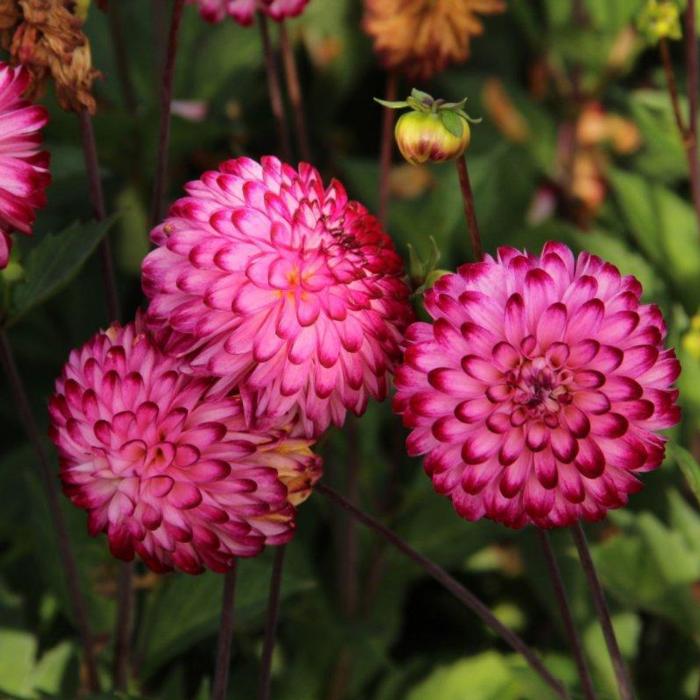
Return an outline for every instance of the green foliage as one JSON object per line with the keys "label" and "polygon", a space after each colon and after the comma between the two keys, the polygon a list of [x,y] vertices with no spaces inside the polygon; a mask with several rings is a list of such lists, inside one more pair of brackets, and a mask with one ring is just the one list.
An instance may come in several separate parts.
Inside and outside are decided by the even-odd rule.
{"label": "green foliage", "polygon": [[[637,28],[647,0],[582,0],[580,17],[565,0],[509,0],[504,16],[484,18],[484,35],[472,39],[470,61],[418,85],[422,91],[454,100],[468,94],[470,111],[484,120],[473,134],[467,160],[485,249],[492,254],[501,244],[536,250],[548,239],[602,256],[643,283],[646,301],[661,305],[669,324],[669,342],[679,344],[700,306],[700,236],[691,198],[684,142],[677,129],[657,48],[647,46]],[[344,522],[318,494],[300,508],[297,535],[288,550],[272,681],[274,700],[552,700],[551,690],[477,619],[412,563],[358,527],[355,578],[342,569]],[[153,575],[136,565],[136,624],[132,652],[138,675],[125,694],[110,691],[117,565],[101,537],[89,538],[83,513],[62,502],[98,649],[104,692],[90,696],[81,685],[80,646],[43,486],[8,388],[2,384],[0,478],[0,696],[22,700],[204,700],[210,696],[222,586],[221,576]],[[129,70],[139,107],[131,114],[124,105],[107,16],[92,4],[86,30],[103,79],[96,84],[99,106],[95,126],[110,220],[84,223],[91,216],[76,118],[59,110],[50,92],[44,100],[52,116],[46,135],[51,154],[53,183],[31,239],[17,236],[11,266],[2,276],[2,313],[43,435],[47,425],[46,400],[66,354],[106,324],[96,248],[110,234],[126,319],[143,303],[138,271],[148,244],[149,209],[159,125],[159,30],[155,2],[112,0],[121,9]],[[589,533],[623,653],[637,682],[639,700],[689,700],[697,695],[700,636],[700,470],[696,434],[700,426],[700,360],[681,349],[683,423],[671,437],[663,469],[640,477],[647,488]],[[323,439],[327,481],[343,490],[351,457],[359,464],[359,501],[422,552],[451,572],[539,651],[576,700],[582,695],[541,550],[533,533],[459,520],[447,499],[436,495],[419,462],[404,455],[404,432],[387,404],[371,404],[363,419]],[[258,32],[228,21],[209,26],[188,3],[180,36],[171,137],[168,201],[182,195],[184,184],[229,157],[277,152]],[[315,163],[326,178],[339,177],[351,195],[376,213],[379,202],[378,153],[382,114],[371,96],[384,96],[386,78],[360,25],[363,4],[352,0],[311,0],[304,13],[286,25],[296,53]],[[412,169],[395,158],[388,228],[418,287],[472,258],[454,163]],[[230,698],[256,697],[271,563],[271,554],[240,562]],[[616,698],[614,675],[569,533],[551,535],[601,700]],[[620,148],[612,131],[588,146],[575,143],[582,111],[613,118],[632,147]],[[602,195],[592,206],[569,191],[581,156],[589,156]],[[687,83],[681,41],[672,46],[683,114],[687,114]],[[445,128],[462,134],[463,118],[443,111]],[[202,119],[183,116],[181,100],[205,113]],[[348,603],[339,590],[357,587],[357,603]],[[399,96],[414,87],[401,78]]]}
{"label": "green foliage", "polygon": [[24,280],[13,288],[12,298],[6,325],[14,324],[34,308],[44,303],[66,286],[76,275],[114,223],[114,217],[104,221],[81,224],[76,223],[58,234],[45,236],[32,250],[26,262]]}

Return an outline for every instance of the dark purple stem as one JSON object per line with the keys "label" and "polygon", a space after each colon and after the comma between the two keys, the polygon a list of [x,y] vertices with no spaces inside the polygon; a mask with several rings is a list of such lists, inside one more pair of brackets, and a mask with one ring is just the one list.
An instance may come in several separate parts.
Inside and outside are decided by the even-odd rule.
{"label": "dark purple stem", "polygon": [[574,622],[560,569],[553,550],[548,532],[537,527],[536,531],[542,547],[553,588],[556,596],[565,629],[578,671],[584,696],[588,700],[597,700],[596,694],[579,635]]}
{"label": "dark purple stem", "polygon": [[[96,143],[91,114],[84,108],[79,112],[79,116],[85,165],[88,178],[89,194],[95,218],[99,221],[105,220],[106,215],[105,202],[99,168]],[[105,236],[101,242],[99,248],[105,297],[110,321],[116,321],[120,319],[121,314],[115,274],[109,239]]]}
{"label": "dark purple stem", "polygon": [[489,627],[525,659],[530,666],[559,697],[565,700],[570,700],[570,695],[562,683],[552,675],[534,651],[516,634],[501,623],[484,603],[436,563],[418,552],[398,535],[373,517],[358,508],[336,491],[323,484],[317,484],[314,489],[324,495],[355,518],[384,538],[393,546],[418,565],[469,608]]}
{"label": "dark purple stem", "polygon": [[[117,607],[115,629],[115,654],[113,668],[113,677],[116,689],[125,690],[128,664],[129,639],[131,608],[130,602],[132,594],[131,565],[121,565],[117,583]],[[84,155],[89,184],[90,197],[95,216],[98,221],[104,220],[106,213],[105,201],[99,169],[99,163],[91,115],[86,109],[80,112],[80,120]],[[109,317],[109,321],[120,321],[121,314],[112,256],[108,238],[104,237],[100,245],[100,254],[104,287]]]}
{"label": "dark purple stem", "polygon": [[[358,565],[359,559],[359,546],[357,529],[355,519],[346,513],[341,519],[340,530],[338,577],[341,610],[346,619],[352,619],[357,612],[359,596]],[[353,416],[346,422],[346,430],[348,454],[346,476],[345,495],[352,502],[358,502],[359,495],[360,462],[358,452],[358,429],[357,419]]]}
{"label": "dark purple stem", "polygon": [[616,677],[621,700],[634,700],[634,694],[631,681],[617,641],[605,595],[599,580],[588,546],[585,534],[580,524],[578,522],[570,528],[577,549],[580,561],[588,583]]}
{"label": "dark purple stem", "polygon": [[282,156],[287,162],[291,162],[291,146],[288,134],[283,100],[276,59],[270,36],[269,25],[266,15],[260,10],[257,14],[264,56],[268,89],[270,104],[275,122],[278,137],[278,141]]}
{"label": "dark purple stem", "polygon": [[269,700],[271,691],[271,671],[280,604],[280,597],[286,546],[281,546],[276,549],[273,564],[268,602],[264,644],[263,649],[258,697],[259,700]]}
{"label": "dark purple stem", "polygon": [[472,250],[475,261],[480,262],[483,257],[483,250],[479,228],[476,215],[474,198],[467,166],[466,158],[462,156],[457,159],[456,163],[463,200],[465,216],[468,230],[471,242]]}
{"label": "dark purple stem", "polygon": [[[379,219],[385,227],[388,221],[390,194],[390,181],[392,158],[394,147],[394,133],[395,111],[386,107],[383,112],[380,151],[379,199]],[[397,97],[398,85],[398,74],[394,71],[387,73],[387,79],[385,95],[385,101],[395,101]]]}
{"label": "dark purple stem", "polygon": [[35,453],[40,469],[40,475],[46,490],[49,511],[55,530],[61,564],[63,568],[70,603],[82,645],[88,685],[91,692],[99,692],[100,686],[93,640],[88,619],[87,604],[81,589],[78,571],[64,515],[61,509],[59,492],[56,477],[50,465],[37,424],[32,413],[25,387],[18,370],[9,340],[4,330],[0,330],[0,360],[10,385],[18,414]]}
{"label": "dark purple stem", "polygon": [[225,575],[224,580],[221,616],[218,640],[214,683],[212,693],[212,700],[225,700],[227,696],[228,682],[234,623],[234,605],[237,569],[237,563],[235,559],[231,568]]}
{"label": "dark purple stem", "polygon": [[117,611],[116,615],[113,672],[113,679],[114,689],[120,691],[126,691],[128,686],[131,642],[133,605],[134,598],[133,581],[133,562],[120,562],[117,585]]}
{"label": "dark purple stem", "polygon": [[296,137],[301,159],[307,162],[311,162],[311,153],[303,97],[294,50],[289,38],[285,22],[280,22],[280,47],[284,65],[286,82],[289,99],[294,115]]}
{"label": "dark purple stem", "polygon": [[178,44],[178,38],[184,7],[184,0],[174,0],[168,37],[165,59],[163,65],[160,98],[160,113],[159,136],[151,213],[151,223],[154,227],[160,222],[163,216],[165,196],[166,192],[169,148],[171,124],[171,108],[174,78]]}
{"label": "dark purple stem", "polygon": [[698,154],[698,145],[697,128],[700,82],[700,64],[696,31],[696,0],[688,0],[685,15],[686,59],[688,82],[689,115],[688,122],[688,138],[684,141],[689,165],[692,195],[699,227],[700,229],[700,162]]}

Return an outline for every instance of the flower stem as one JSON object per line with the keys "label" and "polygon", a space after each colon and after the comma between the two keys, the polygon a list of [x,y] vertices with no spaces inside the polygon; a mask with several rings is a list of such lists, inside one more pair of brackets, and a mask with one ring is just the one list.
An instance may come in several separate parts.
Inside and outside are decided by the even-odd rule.
{"label": "flower stem", "polygon": [[[697,153],[697,112],[698,90],[697,45],[694,36],[694,13],[686,19],[686,28],[689,110],[689,116],[687,124],[682,113],[678,88],[668,41],[664,39],[660,40],[659,49],[674,117],[683,145],[688,163],[693,203],[700,230],[700,166]],[[693,30],[693,39],[688,33]]]}
{"label": "flower stem", "polygon": [[183,14],[184,0],[174,0],[168,37],[165,58],[163,65],[160,95],[160,115],[158,147],[151,212],[151,223],[154,227],[160,222],[163,216],[164,202],[167,184],[168,154],[171,125],[171,108],[174,76],[178,45],[178,36]]}
{"label": "flower stem", "polygon": [[552,675],[534,651],[516,634],[500,622],[485,604],[436,563],[418,552],[398,535],[373,517],[358,508],[336,491],[323,484],[316,484],[315,489],[337,505],[347,511],[356,519],[383,537],[393,546],[421,567],[459,600],[472,610],[481,620],[521,655],[531,667],[552,689],[559,698],[570,700],[570,696],[563,684]]}
{"label": "flower stem", "polygon": [[312,158],[307,129],[303,97],[294,50],[289,39],[286,24],[283,20],[279,25],[279,33],[280,47],[284,66],[287,89],[294,116],[298,149],[302,160],[310,163]]}
{"label": "flower stem", "polygon": [[212,700],[224,700],[227,696],[228,681],[234,622],[234,605],[237,569],[237,560],[234,559],[231,569],[225,575],[224,579],[222,607],[217,650],[215,675],[212,693]]}
{"label": "flower stem", "polygon": [[560,569],[556,559],[548,532],[537,527],[537,534],[543,550],[552,584],[559,606],[562,619],[578,671],[584,696],[588,700],[597,700],[596,694],[579,635],[576,629]]}
{"label": "flower stem", "polygon": [[685,15],[686,59],[687,71],[689,108],[688,131],[689,137],[685,145],[689,164],[692,194],[699,228],[700,228],[700,161],[698,155],[698,138],[697,129],[700,82],[700,60],[698,54],[698,48],[696,32],[696,0],[688,0]]}
{"label": "flower stem", "polygon": [[49,510],[55,530],[60,560],[64,570],[65,580],[69,599],[83,649],[88,686],[91,692],[99,692],[100,686],[94,647],[88,617],[87,604],[81,588],[78,571],[64,515],[61,509],[59,493],[56,479],[45,451],[37,424],[32,413],[25,387],[16,364],[10,343],[5,331],[0,329],[0,360],[10,385],[19,417],[36,455],[40,468],[40,475],[46,490]]}
{"label": "flower stem", "polygon": [[[357,613],[359,594],[358,567],[359,555],[359,546],[357,529],[355,519],[347,513],[340,517],[339,540],[338,584],[340,593],[340,605],[342,613],[346,619],[351,620]],[[346,497],[353,503],[359,499],[360,462],[358,452],[358,440],[357,419],[352,415],[346,423],[346,429],[348,456],[347,462],[345,490]]]}
{"label": "flower stem", "polygon": [[634,694],[626,666],[620,651],[612,624],[611,618],[605,595],[597,575],[584,532],[580,524],[576,523],[571,528],[572,535],[578,551],[579,558],[591,592],[596,610],[617,680],[621,700],[634,700]]}
{"label": "flower stem", "polygon": [[283,157],[288,163],[291,159],[291,146],[287,130],[283,98],[279,79],[276,59],[270,36],[269,25],[266,15],[259,10],[257,14],[264,55],[269,98],[277,132],[279,146]]}
{"label": "flower stem", "polygon": [[[383,114],[380,151],[379,203],[379,219],[386,228],[388,220],[390,193],[390,179],[392,158],[394,147],[394,137],[393,132],[396,112],[392,109],[385,108]],[[387,73],[387,79],[385,95],[385,101],[396,101],[398,89],[398,74],[394,71]]]}
{"label": "flower stem", "polygon": [[115,631],[115,645],[113,667],[113,681],[114,689],[118,691],[126,691],[128,686],[129,668],[129,656],[131,644],[133,601],[133,562],[120,562],[117,585],[117,607]]}
{"label": "flower stem", "polygon": [[467,166],[466,157],[461,157],[456,160],[456,164],[464,205],[465,216],[470,237],[473,255],[476,261],[479,262],[483,259],[483,250],[479,228],[476,216],[474,198]]}
{"label": "flower stem", "polygon": [[672,107],[677,127],[685,143],[687,134],[687,130],[681,110],[679,95],[677,84],[668,42],[666,39],[662,38],[659,44],[659,48]]}
{"label": "flower stem", "polygon": [[121,4],[119,0],[115,0],[108,5],[107,12],[110,32],[113,46],[116,70],[121,89],[125,107],[130,116],[135,116],[137,111],[137,103],[133,85],[130,74],[129,67],[128,53],[124,38],[121,10]]}
{"label": "flower stem", "polygon": [[[113,679],[116,690],[125,690],[127,681],[128,665],[129,637],[131,625],[132,569],[131,564],[121,564],[117,582],[117,606],[115,630],[115,654],[113,670]],[[106,216],[106,211],[95,138],[91,115],[84,109],[79,113],[86,169],[88,174],[90,197],[96,219],[101,222]],[[100,254],[103,281],[109,318],[110,321],[118,321],[122,318],[109,240],[106,236],[101,242],[99,250]]]}
{"label": "flower stem", "polygon": [[281,546],[276,548],[273,564],[268,602],[264,645],[263,650],[260,681],[258,695],[258,700],[269,700],[271,689],[271,670],[280,603],[280,595],[286,546]]}
{"label": "flower stem", "polygon": [[[95,217],[99,221],[105,220],[106,211],[95,138],[91,114],[85,109],[79,112],[79,116],[85,165],[88,178],[89,194]],[[119,320],[121,315],[113,261],[110,245],[109,238],[105,236],[100,243],[99,250],[106,303],[110,320]]]}

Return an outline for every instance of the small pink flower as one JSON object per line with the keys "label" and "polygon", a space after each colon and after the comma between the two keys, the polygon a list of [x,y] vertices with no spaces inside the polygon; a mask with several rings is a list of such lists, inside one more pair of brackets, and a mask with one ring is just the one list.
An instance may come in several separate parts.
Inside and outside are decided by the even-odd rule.
{"label": "small pink flower", "polygon": [[51,436],[59,450],[63,490],[75,505],[89,512],[88,525],[91,535],[106,532],[113,555],[129,561],[137,553],[155,572],[175,569],[194,574],[207,568],[220,572],[227,571],[235,557],[256,556],[264,546],[285,543],[294,535],[295,505],[305,499],[321,472],[320,460],[310,452],[310,441],[291,439],[285,429],[246,430],[238,397],[209,398],[211,382],[181,373],[178,361],[163,355],[141,331],[140,320],[123,328],[117,325],[97,335],[79,350],[73,350],[59,379],[49,408],[52,420]]}
{"label": "small pink flower", "polygon": [[238,387],[250,419],[281,415],[300,409],[305,435],[319,435],[331,422],[342,425],[347,409],[362,415],[370,397],[380,400],[386,397],[388,377],[400,357],[401,333],[412,318],[401,260],[379,223],[360,203],[349,201],[343,186],[335,180],[326,189],[317,170],[303,163],[297,170],[269,156],[258,163],[245,157],[229,161],[187,186],[188,196],[176,202],[165,222],[154,230],[151,237],[159,247],[147,256],[143,265],[143,287],[150,300],[149,321],[153,330],[161,332],[167,351],[185,359],[195,373],[221,377],[220,388]]}
{"label": "small pink flower", "polygon": [[665,440],[656,432],[678,423],[677,391],[671,388],[681,369],[672,350],[664,350],[665,324],[657,306],[640,304],[641,284],[597,257],[584,252],[577,258],[562,244],[548,243],[539,257],[509,248],[500,249],[497,257],[461,267],[458,273],[442,277],[426,295],[424,304],[435,323],[414,323],[408,330],[404,365],[397,370],[395,408],[411,431],[407,444],[410,455],[426,455],[425,468],[438,492],[449,496],[459,514],[470,521],[487,516],[514,528],[531,523],[541,527],[566,526],[582,518],[593,521],[627,502],[628,495],[642,488],[637,476],[662,464]]}
{"label": "small pink flower", "polygon": [[29,73],[22,67],[12,67],[0,61],[0,269],[7,266],[11,249],[11,232],[16,231],[30,235],[35,218],[35,210],[46,205],[45,190],[51,179],[49,171],[49,153],[40,150],[41,138],[40,130],[48,123],[48,113],[44,108],[21,98],[29,83]]}
{"label": "small pink flower", "polygon": [[199,5],[200,13],[205,20],[212,22],[221,22],[227,15],[243,26],[252,24],[257,10],[261,11],[276,21],[280,21],[297,16],[302,12],[309,0],[189,0],[190,3]]}

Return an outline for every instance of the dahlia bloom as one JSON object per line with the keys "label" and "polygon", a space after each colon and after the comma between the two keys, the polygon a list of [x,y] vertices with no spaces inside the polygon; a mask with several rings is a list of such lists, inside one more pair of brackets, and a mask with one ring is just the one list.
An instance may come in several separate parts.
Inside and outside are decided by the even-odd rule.
{"label": "dahlia bloom", "polygon": [[49,170],[49,153],[40,150],[41,136],[40,130],[48,123],[48,113],[43,107],[32,104],[21,98],[30,81],[29,73],[23,67],[12,67],[0,61],[0,269],[5,268],[8,262],[11,249],[10,233],[16,231],[30,235],[35,218],[35,210],[46,205],[45,189],[51,180]]}
{"label": "dahlia bloom", "polygon": [[190,3],[199,5],[201,16],[206,20],[212,22],[221,22],[227,15],[245,27],[253,23],[256,11],[260,11],[276,21],[281,21],[301,14],[309,0],[189,0]]}
{"label": "dahlia bloom", "polygon": [[564,244],[548,243],[539,257],[508,248],[441,278],[425,296],[425,305],[434,323],[414,323],[408,330],[404,365],[397,370],[395,408],[412,430],[407,442],[410,455],[426,455],[425,467],[437,491],[450,497],[458,514],[471,521],[485,516],[515,528],[531,523],[541,527],[566,526],[582,518],[593,521],[627,502],[628,495],[642,488],[637,476],[662,464],[665,440],[656,431],[678,423],[677,391],[671,388],[681,369],[673,351],[662,348],[666,328],[658,307],[640,303],[641,284],[597,257],[584,252],[576,259]]}
{"label": "dahlia bloom", "polygon": [[88,528],[92,536],[105,531],[113,556],[130,561],[136,552],[151,569],[160,572],[176,569],[193,574],[208,568],[218,572],[227,571],[235,557],[257,555],[264,546],[285,543],[294,535],[295,505],[304,500],[320,474],[320,460],[310,452],[310,441],[292,439],[282,427],[253,431],[246,429],[239,397],[209,397],[210,381],[183,374],[177,361],[162,354],[143,332],[139,320],[124,327],[115,325],[72,352],[56,386],[56,393],[50,402],[51,436],[59,450],[63,490],[75,505],[88,511]]}
{"label": "dahlia bloom", "polygon": [[451,64],[465,61],[469,55],[471,38],[483,33],[483,25],[478,15],[502,13],[506,8],[504,0],[365,0],[363,27],[374,43],[374,49],[386,70],[399,70],[413,79],[428,79]]}
{"label": "dahlia bloom", "polygon": [[403,330],[413,317],[401,260],[379,223],[360,203],[349,201],[343,186],[335,180],[326,189],[317,170],[304,163],[296,170],[271,156],[258,163],[245,157],[227,162],[186,187],[188,195],[174,204],[166,221],[151,233],[157,247],[143,262],[143,288],[150,301],[148,321],[169,353],[184,359],[195,373],[220,377],[219,389],[238,387],[251,423],[266,416],[278,417],[299,409],[302,431],[309,436],[321,434],[331,422],[341,426],[348,410],[363,414],[369,397],[381,400],[387,395],[387,378],[399,359]]}

